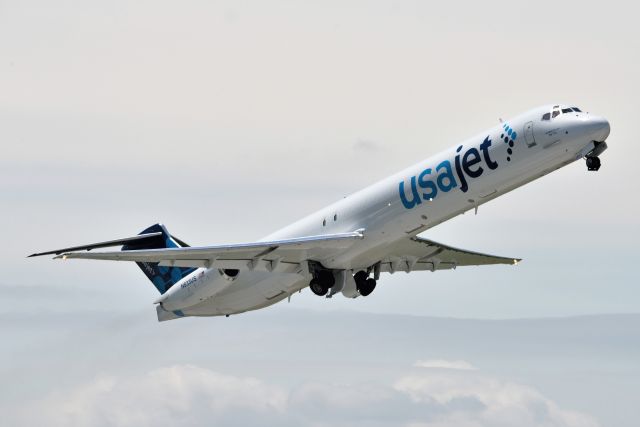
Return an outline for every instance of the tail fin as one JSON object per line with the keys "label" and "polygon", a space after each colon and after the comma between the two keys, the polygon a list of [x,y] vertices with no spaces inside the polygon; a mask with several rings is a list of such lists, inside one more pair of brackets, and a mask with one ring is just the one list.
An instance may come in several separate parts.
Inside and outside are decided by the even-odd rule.
{"label": "tail fin", "polygon": [[[171,267],[159,266],[158,263],[146,262],[136,262],[138,266],[151,281],[161,294],[165,293],[172,286],[186,276],[195,271],[195,268],[175,267]],[[156,249],[178,247],[184,247],[189,245],[170,235],[164,225],[160,224],[154,224],[138,234],[144,234],[157,232],[161,232],[162,234],[151,240],[138,243],[125,244],[121,250]]]}

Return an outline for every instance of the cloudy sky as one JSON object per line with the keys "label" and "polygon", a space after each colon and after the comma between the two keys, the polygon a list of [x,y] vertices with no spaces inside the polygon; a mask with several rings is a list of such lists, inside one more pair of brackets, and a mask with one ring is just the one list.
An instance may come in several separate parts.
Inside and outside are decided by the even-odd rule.
{"label": "cloudy sky", "polygon": [[[619,0],[591,5],[576,1],[523,3],[490,0],[482,3],[401,1],[110,1],[0,1],[0,193],[3,273],[0,283],[2,298],[3,363],[0,410],[11,413],[14,424],[31,425],[44,415],[59,425],[139,425],[169,418],[194,426],[211,417],[229,425],[252,425],[257,419],[278,424],[389,425],[636,425],[640,416],[628,396],[637,392],[639,335],[626,325],[640,309],[637,263],[640,223],[635,156],[640,66],[640,33],[635,6]],[[464,215],[425,233],[430,238],[468,249],[524,258],[520,265],[385,277],[369,298],[321,300],[306,292],[265,312],[228,319],[196,319],[157,325],[152,304],[156,291],[133,265],[24,259],[34,251],[131,235],[158,221],[192,245],[255,240],[319,208],[529,108],[552,102],[567,102],[608,118],[613,126],[602,169],[594,175],[579,162],[483,206],[477,216]],[[406,326],[402,314],[429,330],[451,326],[426,317],[477,319],[449,341],[430,345],[418,326]],[[423,345],[404,350],[412,338],[396,341],[390,329],[380,336],[389,344],[382,350],[367,343],[376,330],[362,327],[365,321],[375,325],[389,323],[412,332]],[[300,337],[299,346],[317,349],[307,327],[323,335],[322,345],[332,356],[324,359],[281,338],[264,341],[256,331]],[[477,351],[504,329],[518,330],[520,319],[569,317],[575,320],[540,320],[525,334],[511,333],[501,345]],[[328,316],[343,338],[315,326],[316,316]],[[361,407],[388,408],[367,416]],[[384,359],[389,345],[401,356]]]}

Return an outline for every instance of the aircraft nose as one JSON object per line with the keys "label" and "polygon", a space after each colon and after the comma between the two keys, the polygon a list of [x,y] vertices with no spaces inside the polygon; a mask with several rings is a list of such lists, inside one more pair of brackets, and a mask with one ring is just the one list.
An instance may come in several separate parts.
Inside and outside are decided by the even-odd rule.
{"label": "aircraft nose", "polygon": [[606,140],[610,133],[610,125],[608,121],[604,117],[596,116],[592,116],[589,121],[590,134],[592,135],[592,140],[600,142]]}

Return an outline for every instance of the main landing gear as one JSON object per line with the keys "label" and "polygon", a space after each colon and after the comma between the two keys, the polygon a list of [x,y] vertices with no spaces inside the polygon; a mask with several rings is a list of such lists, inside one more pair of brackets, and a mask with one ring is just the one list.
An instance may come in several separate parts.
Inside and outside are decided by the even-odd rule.
{"label": "main landing gear", "polygon": [[361,270],[354,274],[354,279],[356,283],[356,286],[361,296],[367,296],[371,294],[374,290],[377,283],[375,279],[367,277],[370,275],[366,272]]}
{"label": "main landing gear", "polygon": [[329,270],[318,270],[311,281],[309,286],[313,293],[319,296],[323,296],[327,294],[328,290],[335,285],[335,279],[333,273]]}
{"label": "main landing gear", "polygon": [[[325,296],[336,283],[334,275],[331,270],[319,269],[313,273],[313,278],[310,282],[309,287],[313,293],[319,296]],[[358,293],[362,296],[368,296],[373,292],[376,286],[377,282],[374,278],[370,278],[368,272],[361,270],[354,274],[353,278],[355,282]],[[339,292],[344,289],[338,289],[334,293]]]}
{"label": "main landing gear", "polygon": [[589,156],[587,157],[586,158],[586,164],[589,172],[590,171],[597,171],[599,170],[601,166],[601,162],[598,156]]}

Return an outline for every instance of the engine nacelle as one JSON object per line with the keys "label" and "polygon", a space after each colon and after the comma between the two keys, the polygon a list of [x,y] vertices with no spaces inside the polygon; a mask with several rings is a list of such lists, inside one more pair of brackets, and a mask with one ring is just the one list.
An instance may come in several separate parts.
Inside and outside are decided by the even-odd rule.
{"label": "engine nacelle", "polygon": [[170,311],[181,310],[197,304],[205,300],[210,298],[228,288],[233,282],[237,276],[237,270],[227,272],[223,270],[213,269],[198,269],[190,275],[178,282],[159,298],[155,302],[161,304],[164,309]]}
{"label": "engine nacelle", "polygon": [[350,270],[343,270],[335,273],[336,279],[336,285],[341,285],[340,291],[344,297],[349,298],[355,298],[360,296],[353,276],[353,272]]}

